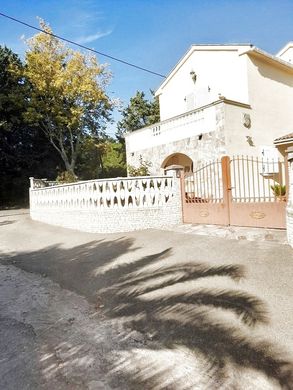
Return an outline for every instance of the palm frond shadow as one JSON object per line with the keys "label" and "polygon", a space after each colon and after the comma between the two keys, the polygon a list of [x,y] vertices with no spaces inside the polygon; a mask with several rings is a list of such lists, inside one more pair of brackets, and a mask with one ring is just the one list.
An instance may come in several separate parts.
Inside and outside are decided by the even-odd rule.
{"label": "palm frond shadow", "polygon": [[[237,289],[204,288],[199,286],[194,289],[186,291],[177,288],[187,282],[197,283],[207,278],[222,277],[237,281],[245,276],[243,267],[235,265],[227,265],[213,266],[193,263],[173,265],[166,264],[162,266],[162,260],[168,258],[168,250],[156,255],[157,256],[140,259],[133,264],[125,265],[122,270],[110,270],[117,275],[110,278],[116,282],[109,287],[101,290],[99,294],[105,306],[106,313],[113,317],[122,317],[134,329],[149,337],[163,348],[171,349],[179,345],[186,347],[193,353],[199,353],[205,356],[212,368],[217,383],[223,380],[224,372],[229,365],[256,370],[277,382],[281,388],[291,389],[293,385],[293,367],[290,361],[283,358],[284,354],[278,347],[269,342],[249,337],[245,329],[268,323],[269,319],[265,304],[258,298],[244,291]],[[242,326],[231,325],[213,314],[212,309],[222,312],[232,313],[242,322]],[[155,371],[147,376],[147,387],[156,379],[157,373]],[[146,380],[136,375],[136,386],[141,385],[146,386]]]}
{"label": "palm frond shadow", "polygon": [[[237,282],[246,275],[244,268],[234,264],[210,264],[202,262],[175,262],[170,248],[139,258],[135,252],[139,249],[132,239],[121,237],[115,240],[102,239],[66,249],[56,245],[33,252],[25,252],[0,258],[3,264],[11,263],[24,270],[48,276],[64,288],[84,296],[100,310],[105,311],[107,315],[124,323],[130,331],[135,330],[144,336],[140,344],[131,344],[123,339],[116,352],[121,352],[121,358],[111,361],[120,381],[123,372],[126,385],[118,388],[156,390],[167,389],[186,390],[191,388],[206,389],[228,389],[265,388],[251,386],[241,387],[234,383],[227,385],[228,374],[235,366],[236,374],[245,370],[255,372],[270,379],[284,389],[293,389],[292,364],[284,351],[272,342],[254,336],[254,327],[265,326],[270,319],[264,303],[257,297],[237,287]],[[205,371],[206,386],[189,385],[185,378],[185,371],[180,371],[180,384],[173,380],[168,363],[170,354],[181,364],[180,357],[189,358],[190,367],[200,359],[205,363],[199,367]],[[140,365],[136,372],[125,369],[135,365],[132,359],[141,359]],[[127,262],[120,256],[128,253]],[[191,369],[190,376],[195,375]],[[169,375],[170,381],[165,381]]]}

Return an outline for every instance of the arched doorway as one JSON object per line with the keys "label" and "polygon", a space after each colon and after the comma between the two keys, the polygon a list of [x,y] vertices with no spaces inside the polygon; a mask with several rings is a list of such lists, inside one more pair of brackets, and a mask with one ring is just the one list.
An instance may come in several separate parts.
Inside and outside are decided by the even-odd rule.
{"label": "arched doorway", "polygon": [[186,155],[182,153],[175,153],[165,158],[161,166],[161,168],[165,169],[166,168],[169,166],[174,165],[179,165],[184,166],[184,171],[187,172],[192,172],[193,170],[193,162],[191,158]]}

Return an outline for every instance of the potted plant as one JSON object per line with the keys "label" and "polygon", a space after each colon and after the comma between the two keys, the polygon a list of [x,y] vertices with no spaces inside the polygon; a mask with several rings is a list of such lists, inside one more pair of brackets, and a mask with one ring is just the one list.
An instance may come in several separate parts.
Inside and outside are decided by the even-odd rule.
{"label": "potted plant", "polygon": [[271,188],[274,194],[274,195],[278,201],[286,201],[286,187],[285,185],[277,184],[273,184],[275,185],[271,185]]}

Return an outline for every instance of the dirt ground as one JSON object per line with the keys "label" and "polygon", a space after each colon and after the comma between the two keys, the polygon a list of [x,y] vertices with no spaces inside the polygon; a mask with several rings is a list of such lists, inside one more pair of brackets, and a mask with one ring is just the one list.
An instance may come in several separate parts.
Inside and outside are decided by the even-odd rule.
{"label": "dirt ground", "polygon": [[184,390],[235,389],[240,390],[293,389],[293,306],[293,250],[288,246],[273,242],[240,241],[167,231],[149,231],[107,235],[90,234],[55,227],[31,221],[27,210],[0,211],[0,389],[12,389],[173,389]]}

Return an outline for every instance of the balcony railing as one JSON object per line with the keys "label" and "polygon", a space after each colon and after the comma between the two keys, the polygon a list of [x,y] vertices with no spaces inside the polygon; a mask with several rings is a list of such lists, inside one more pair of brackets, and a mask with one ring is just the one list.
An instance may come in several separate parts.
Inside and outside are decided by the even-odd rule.
{"label": "balcony railing", "polygon": [[126,136],[127,148],[129,152],[146,149],[155,146],[176,141],[195,136],[215,130],[217,121],[216,116],[216,105],[222,101],[219,101],[214,103],[207,105],[180,115],[155,124],[149,127],[144,128],[128,134]]}

